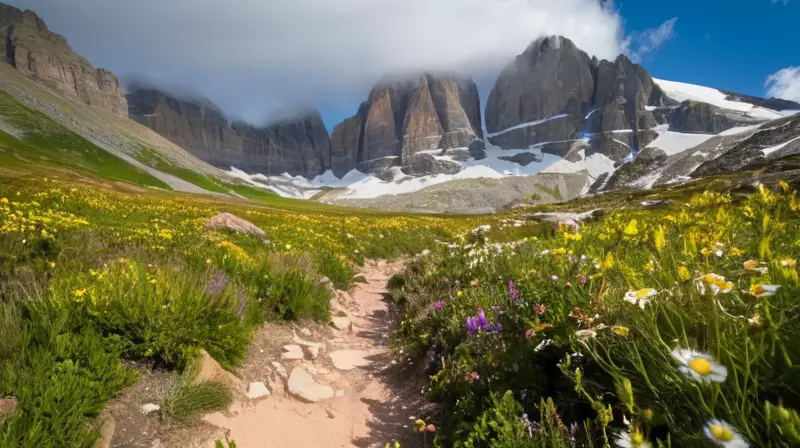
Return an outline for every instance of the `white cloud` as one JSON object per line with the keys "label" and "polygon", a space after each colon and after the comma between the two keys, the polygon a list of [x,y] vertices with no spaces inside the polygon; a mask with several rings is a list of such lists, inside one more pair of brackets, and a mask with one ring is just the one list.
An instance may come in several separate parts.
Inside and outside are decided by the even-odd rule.
{"label": "white cloud", "polygon": [[768,88],[767,96],[774,97],[800,102],[800,66],[796,67],[790,67],[782,69],[768,76],[764,85]]}
{"label": "white cloud", "polygon": [[[562,34],[574,40],[580,48],[601,58],[613,58],[625,49],[621,17],[609,0],[339,0],[149,0],[127,1],[89,0],[9,0],[18,6],[36,10],[54,31],[65,35],[74,48],[97,66],[107,67],[119,75],[144,75],[201,92],[226,111],[256,122],[277,108],[298,102],[314,103],[324,108],[355,108],[353,103],[362,100],[370,87],[381,75],[421,70],[458,69],[481,79],[491,79],[533,40],[543,34]],[[654,50],[672,34],[675,18],[658,28],[635,35],[633,49],[637,56]]]}
{"label": "white cloud", "polygon": [[644,55],[655,52],[666,42],[675,36],[674,30],[678,17],[674,17],[666,21],[656,28],[647,29],[640,32],[634,32],[629,35],[624,43],[627,52],[633,60],[640,61]]}

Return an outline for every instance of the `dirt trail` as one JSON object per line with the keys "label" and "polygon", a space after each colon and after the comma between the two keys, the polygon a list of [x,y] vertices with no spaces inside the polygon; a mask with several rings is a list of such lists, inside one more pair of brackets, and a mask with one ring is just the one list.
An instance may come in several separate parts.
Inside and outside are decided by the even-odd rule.
{"label": "dirt trail", "polygon": [[[318,383],[331,386],[336,391],[336,396],[313,403],[306,403],[290,396],[284,389],[285,383],[271,383],[272,395],[256,402],[236,405],[228,415],[217,413],[206,416],[205,421],[221,428],[230,430],[230,437],[242,448],[279,447],[383,447],[392,440],[401,440],[409,435],[409,416],[419,409],[415,402],[421,399],[420,391],[408,377],[398,378],[397,366],[393,364],[388,342],[391,313],[386,297],[388,279],[403,267],[398,263],[375,262],[367,264],[362,272],[368,283],[355,286],[348,296],[347,315],[352,321],[352,331],[334,332],[333,337],[321,342],[326,346],[314,362],[304,360],[293,365],[302,367],[310,372]],[[293,370],[290,364],[285,363],[289,373]]]}

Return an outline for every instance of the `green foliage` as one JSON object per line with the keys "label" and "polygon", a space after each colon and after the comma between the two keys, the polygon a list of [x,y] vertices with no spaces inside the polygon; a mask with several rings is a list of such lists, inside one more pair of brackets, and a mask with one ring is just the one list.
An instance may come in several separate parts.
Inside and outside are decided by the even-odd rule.
{"label": "green foliage", "polygon": [[23,324],[21,311],[17,305],[13,303],[6,303],[0,302],[0,362],[10,358],[19,350],[23,337]]}
{"label": "green foliage", "polygon": [[104,269],[69,278],[57,283],[53,289],[60,301],[72,304],[76,320],[101,329],[105,335],[117,337],[124,353],[133,358],[152,358],[183,366],[203,348],[224,367],[231,368],[243,359],[246,346],[250,339],[250,328],[243,324],[243,317],[235,312],[240,303],[231,286],[227,286],[217,291],[212,291],[208,280],[203,281],[204,274],[194,271],[180,271],[169,265],[162,269],[123,259],[107,264]]}
{"label": "green foliage", "polygon": [[38,164],[40,170],[42,166],[52,166],[61,169],[67,168],[86,176],[95,176],[106,179],[126,181],[138,185],[156,187],[169,190],[169,186],[142,170],[100,148],[41,113],[25,107],[6,92],[0,91],[0,116],[13,127],[23,132],[22,142],[0,130],[0,146],[11,154],[0,154],[12,166],[27,164]]}
{"label": "green foliage", "polygon": [[137,160],[160,171],[171,174],[179,178],[212,192],[224,193],[228,193],[231,185],[226,186],[223,182],[213,177],[202,174],[179,166],[172,163],[156,151],[150,148],[143,147],[136,156]]}
{"label": "green foliage", "polygon": [[119,360],[119,353],[113,350],[97,332],[90,329],[75,333],[67,331],[60,317],[50,314],[58,309],[41,304],[30,305],[39,309],[29,309],[35,313],[42,312],[49,314],[43,321],[62,323],[53,327],[42,325],[29,325],[25,335],[25,347],[15,359],[0,362],[0,395],[11,395],[17,398],[17,408],[14,414],[0,426],[0,446],[38,447],[65,446],[90,447],[96,436],[95,422],[106,401],[116,395],[124,387],[135,381],[135,373],[126,369]]}
{"label": "green foliage", "polygon": [[191,364],[182,374],[174,374],[159,393],[160,412],[164,416],[178,421],[185,422],[196,418],[204,413],[225,409],[229,406],[233,399],[232,392],[225,384],[214,381],[203,381],[195,384],[197,372],[196,364]]}
{"label": "green foliage", "polygon": [[[752,446],[788,446],[797,443],[795,409],[800,400],[798,376],[800,321],[795,299],[800,289],[797,268],[800,200],[783,185],[780,193],[764,190],[735,202],[729,195],[707,192],[663,208],[615,210],[581,226],[580,233],[567,229],[542,231],[538,223],[491,233],[467,233],[462,244],[438,249],[408,265],[403,282],[392,282],[405,296],[405,317],[393,341],[408,354],[442,360],[431,380],[429,397],[444,406],[438,437],[443,445],[463,443],[467,446],[592,446],[625,438],[663,446],[700,446],[708,440],[704,427],[720,419]],[[539,426],[533,436],[517,434],[523,412]],[[698,381],[689,372],[721,371],[718,381]],[[468,332],[464,321],[485,315],[485,327]],[[516,236],[516,242],[493,243],[508,232]],[[549,431],[540,430],[547,421],[554,422]]]}

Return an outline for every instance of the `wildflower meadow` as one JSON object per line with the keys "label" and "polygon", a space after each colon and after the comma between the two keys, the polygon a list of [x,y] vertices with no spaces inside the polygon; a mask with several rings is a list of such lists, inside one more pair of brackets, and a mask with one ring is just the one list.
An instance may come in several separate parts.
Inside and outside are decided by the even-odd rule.
{"label": "wildflower meadow", "polygon": [[800,332],[797,261],[800,241],[800,201],[786,183],[773,189],[762,186],[751,194],[703,192],[654,208],[634,202],[606,211],[603,216],[575,226],[547,226],[526,221],[522,212],[514,220],[481,226],[461,235],[459,242],[438,245],[391,281],[395,300],[405,311],[394,342],[406,358],[423,360],[430,378],[426,396],[439,406],[426,420],[437,423],[433,446],[474,447],[738,447],[797,446],[800,442],[798,339]]}

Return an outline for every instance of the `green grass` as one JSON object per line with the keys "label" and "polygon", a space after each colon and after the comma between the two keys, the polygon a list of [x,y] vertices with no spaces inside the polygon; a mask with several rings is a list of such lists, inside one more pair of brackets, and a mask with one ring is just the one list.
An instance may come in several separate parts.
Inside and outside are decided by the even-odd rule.
{"label": "green grass", "polygon": [[161,415],[166,418],[182,422],[186,422],[196,419],[204,413],[227,409],[233,399],[233,394],[227,385],[214,381],[204,381],[197,383],[195,379],[197,375],[197,362],[179,374],[173,374],[169,381],[157,392]]}
{"label": "green grass", "polygon": [[9,93],[0,91],[0,115],[10,126],[23,132],[22,141],[0,130],[0,155],[3,159],[4,168],[22,169],[39,172],[46,166],[51,166],[58,170],[68,169],[80,175],[105,179],[129,182],[137,185],[154,187],[169,190],[169,186],[142,170],[96,146],[87,140],[70,131],[43,114],[26,107],[13,98]]}
{"label": "green grass", "polygon": [[136,159],[145,164],[166,173],[171,174],[179,178],[212,192],[228,194],[231,186],[217,179],[176,165],[170,162],[153,149],[149,148],[142,148],[140,152],[137,154]]}

